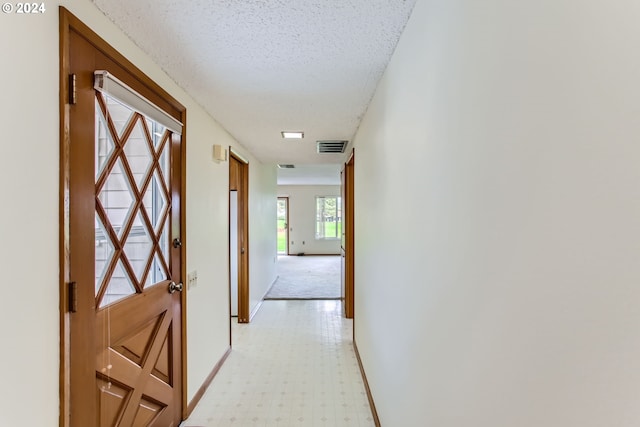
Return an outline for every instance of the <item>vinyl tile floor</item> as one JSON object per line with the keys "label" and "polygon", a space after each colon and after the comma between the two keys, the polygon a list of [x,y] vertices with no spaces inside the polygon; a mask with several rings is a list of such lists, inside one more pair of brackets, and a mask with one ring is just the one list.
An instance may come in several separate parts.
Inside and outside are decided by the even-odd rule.
{"label": "vinyl tile floor", "polygon": [[313,426],[331,427],[340,426],[375,426],[355,354],[352,339],[352,321],[341,317],[341,302],[334,300],[289,300],[285,301],[265,301],[250,324],[239,324],[232,319],[232,351],[189,418],[180,425],[184,427],[261,426]]}

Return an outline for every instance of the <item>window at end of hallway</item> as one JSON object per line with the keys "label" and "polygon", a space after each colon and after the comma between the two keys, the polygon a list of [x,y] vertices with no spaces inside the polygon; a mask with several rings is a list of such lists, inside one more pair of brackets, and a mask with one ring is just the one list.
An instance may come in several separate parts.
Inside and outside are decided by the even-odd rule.
{"label": "window at end of hallway", "polygon": [[342,234],[342,226],[341,215],[342,211],[341,204],[341,197],[337,196],[316,196],[316,239],[340,239]]}

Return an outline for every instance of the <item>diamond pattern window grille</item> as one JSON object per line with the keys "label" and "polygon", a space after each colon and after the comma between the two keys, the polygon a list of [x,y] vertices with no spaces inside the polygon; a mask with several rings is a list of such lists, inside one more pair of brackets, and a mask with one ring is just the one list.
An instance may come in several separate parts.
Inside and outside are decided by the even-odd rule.
{"label": "diamond pattern window grille", "polygon": [[136,183],[138,189],[141,190],[148,175],[148,171],[152,164],[153,158],[152,152],[150,152],[150,148],[151,142],[144,126],[144,121],[141,116],[136,117],[134,126],[130,134],[126,135],[126,140],[124,140],[124,154],[131,170],[134,175]]}
{"label": "diamond pattern window grille", "polygon": [[158,226],[164,223],[164,216],[167,212],[168,203],[167,192],[166,188],[163,188],[163,184],[159,174],[157,172],[153,174],[153,178],[145,193],[143,200],[143,205],[155,231],[158,232]]}
{"label": "diamond pattern window grille", "polygon": [[102,283],[113,258],[114,252],[114,247],[111,238],[108,233],[99,216],[96,214],[95,256],[95,266],[96,280],[95,285],[96,293],[99,292]]}
{"label": "diamond pattern window grille", "polygon": [[96,109],[96,137],[95,160],[95,176],[98,177],[103,172],[107,159],[109,159],[115,148],[115,144],[107,127],[108,126],[105,118],[100,109]]}
{"label": "diamond pattern window grille", "polygon": [[96,303],[98,307],[104,307],[132,295],[143,292],[145,288],[171,279],[169,247],[171,201],[170,192],[170,150],[171,132],[160,124],[100,92],[96,92],[96,136],[95,140],[96,162],[96,225],[95,230],[96,252]]}

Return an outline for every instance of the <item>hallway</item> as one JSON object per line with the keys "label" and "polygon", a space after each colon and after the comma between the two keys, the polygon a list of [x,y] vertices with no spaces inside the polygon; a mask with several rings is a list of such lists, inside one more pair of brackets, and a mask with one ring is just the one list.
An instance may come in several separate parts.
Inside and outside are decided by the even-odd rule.
{"label": "hallway", "polygon": [[374,422],[352,344],[352,321],[341,317],[340,301],[315,300],[311,301],[265,301],[250,325],[233,323],[233,350],[189,419],[182,423],[183,427],[253,426],[373,426]]}

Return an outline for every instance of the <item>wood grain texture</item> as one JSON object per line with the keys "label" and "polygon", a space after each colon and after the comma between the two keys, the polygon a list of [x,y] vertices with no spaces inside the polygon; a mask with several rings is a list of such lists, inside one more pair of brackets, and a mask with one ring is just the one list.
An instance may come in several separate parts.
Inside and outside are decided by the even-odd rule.
{"label": "wood grain texture", "polygon": [[238,323],[249,323],[251,317],[249,291],[250,293],[249,280],[249,165],[243,161],[232,152],[231,153],[229,164],[229,191],[237,191],[238,203],[238,264]]}

